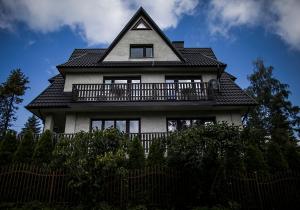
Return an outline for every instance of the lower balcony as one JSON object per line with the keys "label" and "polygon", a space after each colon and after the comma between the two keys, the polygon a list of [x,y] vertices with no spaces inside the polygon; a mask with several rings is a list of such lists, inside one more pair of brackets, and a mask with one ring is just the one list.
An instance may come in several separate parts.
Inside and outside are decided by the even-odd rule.
{"label": "lower balcony", "polygon": [[112,84],[73,84],[72,91],[73,101],[78,102],[115,102],[122,101],[120,102],[143,101],[202,101],[214,100],[214,91],[209,87],[209,83],[201,82],[190,82],[188,83],[134,83]]}
{"label": "lower balcony", "polygon": [[[131,138],[131,140],[136,137],[140,139],[143,147],[146,154],[149,153],[150,146],[153,140],[156,139],[160,139],[165,138],[171,134],[172,133],[166,132],[153,132],[151,133],[132,133],[126,134],[130,140]],[[53,137],[53,142],[57,143],[56,142],[61,138],[69,138],[71,139],[75,137],[76,133],[55,133]],[[42,135],[40,134],[35,134],[34,137],[35,140],[40,139],[38,138]],[[21,139],[21,136],[20,137]]]}

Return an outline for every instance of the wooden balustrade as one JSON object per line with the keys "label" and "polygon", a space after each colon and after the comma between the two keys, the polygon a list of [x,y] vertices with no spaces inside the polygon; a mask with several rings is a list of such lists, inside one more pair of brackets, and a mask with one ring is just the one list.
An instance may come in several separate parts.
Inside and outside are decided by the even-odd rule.
{"label": "wooden balustrade", "polygon": [[191,83],[135,83],[113,84],[73,84],[72,91],[73,96],[73,100],[78,102],[121,101],[189,101],[208,100],[212,100],[214,95],[212,90],[209,88],[208,83],[202,82],[193,82]]}

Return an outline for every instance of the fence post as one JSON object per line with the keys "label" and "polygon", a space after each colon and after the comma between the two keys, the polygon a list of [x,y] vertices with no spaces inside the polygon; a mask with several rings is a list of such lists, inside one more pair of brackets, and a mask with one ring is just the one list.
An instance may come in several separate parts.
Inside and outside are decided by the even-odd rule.
{"label": "fence post", "polygon": [[53,171],[50,176],[51,176],[51,180],[50,191],[49,199],[49,203],[51,203],[52,199],[53,189],[55,174],[55,172]]}
{"label": "fence post", "polygon": [[261,209],[262,210],[264,209],[263,206],[261,195],[259,184],[258,179],[257,173],[255,171],[255,180],[257,188],[258,195]]}

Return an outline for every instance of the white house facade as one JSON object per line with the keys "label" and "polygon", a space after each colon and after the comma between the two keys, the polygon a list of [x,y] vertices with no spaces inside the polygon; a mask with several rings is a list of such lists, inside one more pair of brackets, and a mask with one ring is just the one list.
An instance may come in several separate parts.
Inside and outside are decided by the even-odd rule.
{"label": "white house facade", "polygon": [[75,49],[68,60],[63,64],[57,66],[60,73],[49,80],[50,84],[42,93],[25,107],[44,121],[44,129],[48,129],[58,133],[75,133],[81,131],[90,131],[114,127],[126,133],[138,134],[147,133],[168,133],[195,125],[225,121],[231,124],[240,125],[242,116],[246,113],[250,106],[254,106],[256,102],[234,83],[235,77],[225,71],[227,65],[217,59],[211,48],[186,48],[183,41],[171,42],[150,17],[143,8],[140,8],[107,49]]}

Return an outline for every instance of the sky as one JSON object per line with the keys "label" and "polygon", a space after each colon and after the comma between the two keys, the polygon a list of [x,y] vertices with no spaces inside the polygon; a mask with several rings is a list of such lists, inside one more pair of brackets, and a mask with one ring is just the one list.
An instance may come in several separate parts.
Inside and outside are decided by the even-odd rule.
{"label": "sky", "polygon": [[141,5],[172,41],[185,40],[185,47],[212,47],[218,59],[227,64],[227,71],[237,77],[236,83],[245,89],[249,84],[247,76],[253,72],[253,60],[260,58],[264,59],[266,65],[271,65],[275,68],[274,73],[282,82],[288,84],[292,93],[290,98],[295,105],[300,105],[300,21],[300,0],[213,0],[209,1],[199,0],[79,0],[0,0],[0,82],[4,82],[12,69],[20,68],[30,79],[30,89],[26,91],[23,102],[17,112],[17,120],[11,128],[19,131],[31,114],[24,107],[49,85],[48,79],[58,73],[56,66],[66,61],[75,48],[106,48]]}

